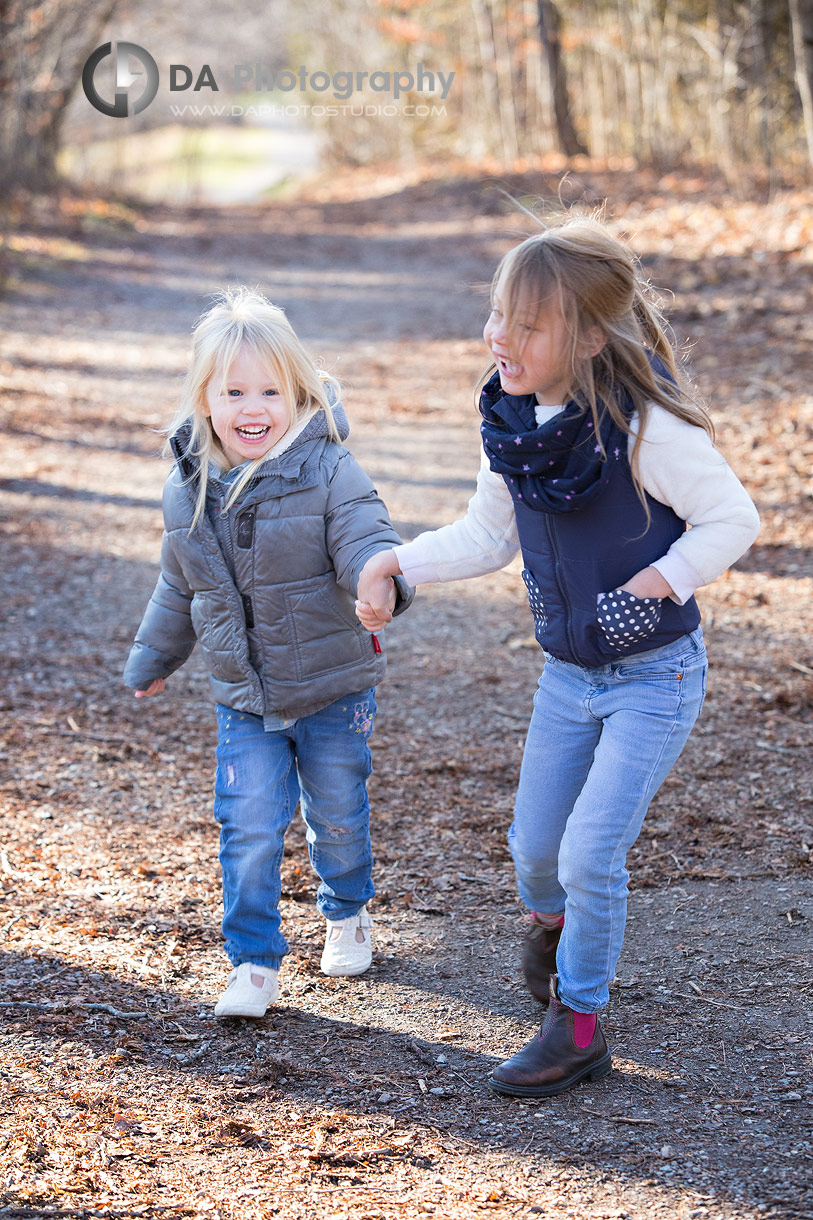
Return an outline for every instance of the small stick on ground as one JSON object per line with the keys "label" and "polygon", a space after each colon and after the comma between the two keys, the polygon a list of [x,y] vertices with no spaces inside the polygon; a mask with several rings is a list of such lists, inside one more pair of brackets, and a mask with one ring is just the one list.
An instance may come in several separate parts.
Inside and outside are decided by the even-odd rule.
{"label": "small stick on ground", "polygon": [[589,1109],[585,1106],[581,1106],[582,1111],[590,1116],[597,1117],[610,1121],[633,1125],[656,1125],[655,1120],[643,1118],[639,1118],[608,1114]]}

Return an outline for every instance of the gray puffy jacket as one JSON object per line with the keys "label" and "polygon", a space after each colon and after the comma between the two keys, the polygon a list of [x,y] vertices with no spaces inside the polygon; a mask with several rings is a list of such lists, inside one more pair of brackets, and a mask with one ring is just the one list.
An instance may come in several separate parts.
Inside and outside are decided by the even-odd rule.
{"label": "gray puffy jacket", "polygon": [[[355,617],[354,602],[360,570],[371,556],[401,542],[368,476],[345,448],[328,438],[323,412],[319,412],[285,452],[265,462],[234,505],[225,511],[229,485],[212,479],[206,512],[190,535],[196,492],[196,461],[184,456],[190,425],[183,425],[171,442],[177,461],[166,481],[163,499],[164,525],[160,576],[140,626],[123,674],[126,686],[144,690],[154,678],[166,677],[182,665],[199,641],[217,702],[258,715],[275,714],[287,718],[309,714],[345,695],[377,684],[385,674],[385,653]],[[396,614],[407,607],[415,593],[399,577]],[[333,414],[343,440],[350,430],[343,409],[338,403]]]}

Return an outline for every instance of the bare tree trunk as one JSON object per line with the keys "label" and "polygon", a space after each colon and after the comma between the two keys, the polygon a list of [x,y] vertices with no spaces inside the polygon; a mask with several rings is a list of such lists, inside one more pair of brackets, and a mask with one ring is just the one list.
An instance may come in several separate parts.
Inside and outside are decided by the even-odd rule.
{"label": "bare tree trunk", "polygon": [[538,26],[547,64],[559,151],[568,156],[587,154],[588,150],[576,132],[572,117],[565,65],[562,57],[560,36],[561,20],[559,11],[554,0],[538,0]]}
{"label": "bare tree trunk", "polygon": [[751,24],[751,50],[753,66],[753,74],[759,90],[757,111],[758,117],[758,140],[763,162],[767,168],[771,169],[772,159],[772,150],[769,127],[769,117],[770,107],[769,96],[771,79],[766,51],[769,37],[769,22],[765,0],[749,0]]}
{"label": "bare tree trunk", "polygon": [[495,63],[498,86],[500,121],[502,137],[503,155],[507,161],[514,160],[519,154],[516,110],[514,97],[512,60],[507,23],[507,9],[504,3],[500,5],[501,13],[495,0],[490,0],[489,7],[493,45],[495,50]]}
{"label": "bare tree trunk", "polygon": [[96,45],[118,0],[7,0],[0,7],[0,163],[4,167],[0,191],[21,185],[40,189],[52,184],[56,177],[56,156],[59,148],[65,108],[80,82],[84,62]]}
{"label": "bare tree trunk", "polygon": [[[481,70],[481,86],[486,97],[487,139],[491,142],[493,129],[498,126],[493,116],[499,112],[500,93],[496,72],[496,52],[490,15],[483,0],[471,0],[471,4],[478,41]],[[502,141],[502,127],[499,123],[500,137]]]}
{"label": "bare tree trunk", "polygon": [[797,87],[801,98],[805,130],[809,156],[813,164],[813,0],[789,0]]}
{"label": "bare tree trunk", "polygon": [[[522,127],[525,144],[524,150],[536,153],[550,150],[552,146],[549,135],[553,126],[549,105],[545,100],[544,82],[543,77],[545,73],[541,57],[537,54],[524,54],[524,92],[522,110]],[[536,25],[536,0],[523,0],[523,25],[529,30],[534,29]]]}

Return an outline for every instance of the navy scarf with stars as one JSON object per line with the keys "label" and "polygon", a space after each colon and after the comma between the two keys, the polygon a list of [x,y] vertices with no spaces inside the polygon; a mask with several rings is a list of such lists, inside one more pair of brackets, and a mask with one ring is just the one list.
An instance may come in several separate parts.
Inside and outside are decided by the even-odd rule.
{"label": "navy scarf with stars", "polygon": [[572,400],[555,416],[540,427],[536,425],[534,395],[516,397],[505,394],[500,385],[499,374],[495,373],[482,389],[480,404],[482,442],[492,470],[506,478],[512,496],[536,511],[563,513],[578,510],[601,494],[619,457],[626,457],[628,438],[606,411],[600,412],[600,434],[597,438],[591,412]]}

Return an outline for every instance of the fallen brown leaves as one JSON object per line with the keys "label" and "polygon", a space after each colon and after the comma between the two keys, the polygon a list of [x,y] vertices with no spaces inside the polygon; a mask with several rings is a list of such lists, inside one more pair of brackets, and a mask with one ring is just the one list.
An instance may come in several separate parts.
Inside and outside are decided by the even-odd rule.
{"label": "fallen brown leaves", "polygon": [[[712,667],[704,718],[656,800],[630,861],[633,889],[628,937],[606,1022],[617,1066],[603,1085],[541,1104],[497,1100],[483,1085],[490,1064],[532,1032],[537,1015],[518,983],[519,916],[505,839],[538,660],[517,572],[422,592],[414,610],[390,632],[390,676],[381,689],[372,789],[377,890],[375,966],[362,980],[325,980],[317,968],[322,935],[301,826],[293,825],[283,869],[283,918],[291,942],[280,1003],[262,1023],[215,1023],[210,1009],[227,969],[220,948],[216,829],[209,814],[214,729],[205,677],[194,660],[147,709],[120,690],[120,668],[155,573],[162,473],[155,430],[172,411],[190,327],[207,292],[243,278],[288,304],[293,322],[348,386],[354,443],[407,537],[463,512],[478,460],[471,388],[481,367],[479,297],[472,291],[523,227],[475,174],[394,177],[363,198],[364,171],[319,188],[297,206],[178,212],[29,199],[10,220],[0,377],[3,400],[3,742],[0,752],[0,927],[3,933],[0,1160],[0,1216],[197,1217],[218,1220],[512,1216],[748,1219],[805,1215],[811,1158],[804,1010],[810,999],[813,693],[812,604],[811,193],[788,187],[738,200],[709,177],[583,166],[568,180],[566,197],[608,198],[612,222],[632,239],[654,281],[675,292],[669,312],[712,409],[722,447],[759,503],[764,529],[750,555],[701,596]],[[546,167],[502,176],[511,193],[557,197],[559,178]]]}

